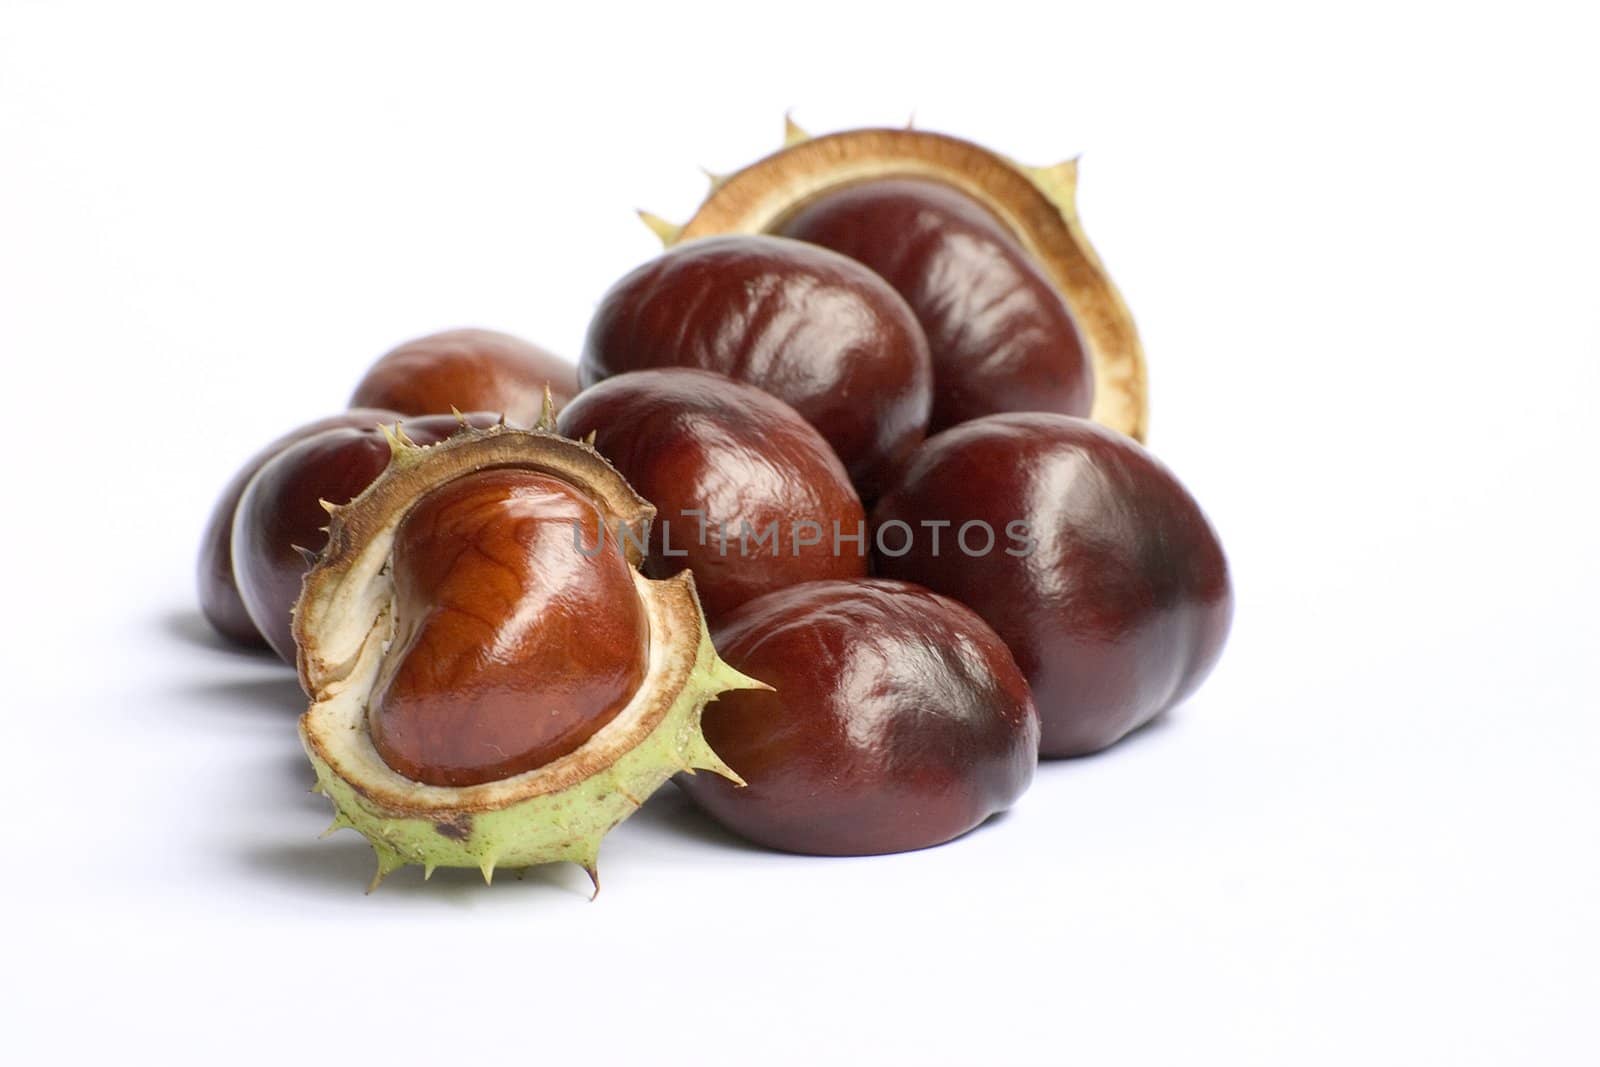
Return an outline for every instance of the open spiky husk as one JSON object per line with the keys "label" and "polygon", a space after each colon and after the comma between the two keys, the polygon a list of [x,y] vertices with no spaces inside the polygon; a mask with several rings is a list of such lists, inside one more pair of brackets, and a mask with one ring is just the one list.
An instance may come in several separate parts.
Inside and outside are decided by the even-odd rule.
{"label": "open spiky husk", "polygon": [[811,137],[787,118],[784,148],[730,175],[711,175],[712,189],[690,220],[680,226],[641,211],[644,221],[667,245],[715,234],[772,232],[804,205],[827,192],[867,180],[895,177],[921,177],[947,183],[982,204],[1005,225],[1046,272],[1069,307],[1086,341],[1096,381],[1092,419],[1142,441],[1148,425],[1147,379],[1143,352],[1131,314],[1085,234],[1076,207],[1077,159],[1046,167],[1026,167],[968,141],[915,129],[871,128]]}
{"label": "open spiky husk", "polygon": [[[468,428],[434,446],[410,444],[398,428],[390,434],[392,454],[388,469],[365,492],[343,507],[331,507],[328,545],[306,578],[294,618],[301,682],[312,700],[299,725],[302,741],[317,775],[317,787],[336,808],[332,830],[349,827],[363,834],[377,851],[378,869],[369,889],[402,865],[476,868],[489,880],[495,870],[569,860],[582,866],[598,884],[596,863],[601,838],[674,773],[706,769],[740,781],[707,745],[700,726],[703,705],[728,689],[764,687],[727,666],[714,653],[688,571],[660,582],[633,574],[649,625],[647,679],[622,711],[577,750],[543,767],[503,780],[465,787],[430,786],[408,779],[388,767],[371,742],[366,707],[393,632],[392,587],[387,573],[395,530],[410,508],[432,488],[477,471],[514,466],[555,475],[589,493],[612,532],[619,520],[639,530],[654,511],[591,446],[554,434],[546,421],[534,430]],[[637,544],[623,541],[631,565],[640,563]]]}

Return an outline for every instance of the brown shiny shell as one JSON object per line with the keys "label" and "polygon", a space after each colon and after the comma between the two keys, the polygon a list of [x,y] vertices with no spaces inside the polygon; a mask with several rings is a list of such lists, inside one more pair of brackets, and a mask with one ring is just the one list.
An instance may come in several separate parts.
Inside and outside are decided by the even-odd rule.
{"label": "brown shiny shell", "polygon": [[354,390],[350,406],[386,408],[408,416],[450,414],[454,411],[491,411],[505,416],[512,425],[532,426],[540,416],[547,386],[557,407],[564,405],[579,390],[574,365],[521,338],[497,331],[466,328],[438,332],[403,343],[375,361]]}
{"label": "brown shiny shell", "polygon": [[1026,167],[973,143],[946,135],[911,129],[859,129],[810,138],[790,122],[786,147],[728,176],[715,178],[712,192],[688,222],[677,227],[647,215],[646,220],[667,244],[716,234],[777,232],[794,213],[819,196],[857,183],[891,177],[923,178],[951,185],[982,205],[1005,225],[1050,278],[1066,300],[1088,346],[1095,379],[1093,420],[1143,441],[1148,421],[1145,361],[1132,316],[1086,236],[1076,209],[1077,159],[1046,167]]}
{"label": "brown shiny shell", "polygon": [[421,497],[396,527],[390,569],[394,590],[395,633],[370,704],[369,723],[373,744],[389,766],[414,781],[447,786],[482,784],[541,767],[576,750],[621,711],[642,683],[647,666],[648,628],[631,567],[617,538],[603,535],[602,517],[589,498],[565,480],[537,470],[493,469],[456,477]]}
{"label": "brown shiny shell", "polygon": [[357,408],[325,417],[303,425],[279,437],[260,450],[242,465],[220,493],[202,535],[197,564],[197,591],[202,614],[221,636],[242,647],[267,648],[268,643],[252,619],[239,591],[234,572],[232,542],[235,515],[246,488],[261,468],[283,451],[300,441],[330,429],[347,428],[372,428],[382,423],[392,423],[399,418],[398,413],[388,410]]}
{"label": "brown shiny shell", "polygon": [[783,235],[831,248],[871,268],[900,292],[916,315],[927,337],[936,382],[929,434],[974,418],[1006,411],[1048,411],[1086,417],[1092,409],[1094,377],[1078,328],[1062,295],[1010,233],[978,203],[947,184],[916,178],[886,178],[860,183],[814,198],[783,224]]}
{"label": "brown shiny shell", "polygon": [[[900,485],[878,503],[873,515],[877,574],[929,587],[972,608],[1003,637],[1031,685],[1042,723],[1041,754],[1061,758],[1099,751],[1183,700],[1200,685],[1220,656],[1232,619],[1233,597],[1227,561],[1217,534],[1193,497],[1163,464],[1137,443],[1086,420],[1043,413],[1014,413],[975,419],[930,438],[910,460]],[[941,523],[942,541],[930,536]]]}
{"label": "brown shiny shell", "polygon": [[807,583],[749,601],[716,626],[713,638],[722,656],[741,671],[762,670],[774,691],[727,693],[705,712],[706,738],[748,785],[739,790],[704,775],[678,778],[680,786],[717,821],[750,840],[789,852],[833,855],[881,854],[930,847],[960,836],[1011,805],[1031,783],[1038,755],[1039,725],[1027,684],[1003,641],[972,610],[923,588],[896,581],[861,579]]}
{"label": "brown shiny shell", "polygon": [[808,581],[866,576],[865,512],[842,464],[822,436],[790,406],[759,389],[706,370],[667,368],[618,374],[586,390],[561,413],[557,426],[568,436],[591,439],[596,447],[657,510],[645,571],[654,578],[692,569],[703,609],[712,621],[756,596]]}

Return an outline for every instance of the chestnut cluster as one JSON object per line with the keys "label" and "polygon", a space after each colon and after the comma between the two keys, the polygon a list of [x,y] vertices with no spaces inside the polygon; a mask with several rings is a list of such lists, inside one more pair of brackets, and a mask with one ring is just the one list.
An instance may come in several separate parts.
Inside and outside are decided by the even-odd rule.
{"label": "chestnut cluster", "polygon": [[[588,442],[655,511],[654,521],[610,529],[563,504],[539,514],[571,520],[570,551],[546,533],[495,535],[510,555],[491,563],[510,574],[539,569],[550,589],[537,632],[489,579],[449,585],[461,545],[527,520],[514,501],[553,491],[534,475],[481,474],[415,505],[402,528],[406,555],[394,563],[398,604],[450,598],[504,641],[513,613],[540,640],[541,674],[607,711],[580,724],[519,722],[516,684],[466,681],[416,656],[382,679],[372,740],[393,769],[421,783],[483,783],[551,760],[600,728],[651,667],[639,646],[600,631],[648,628],[640,614],[605,609],[632,590],[625,563],[583,568],[609,541],[638,556],[651,579],[690,573],[718,655],[764,687],[727,692],[703,712],[705,741],[745,783],[682,773],[677,781],[710,816],[742,836],[780,850],[865,855],[928,847],[960,836],[1018,800],[1041,757],[1083,756],[1106,748],[1192,694],[1218,659],[1232,616],[1228,566],[1213,527],[1175,476],[1134,438],[1095,421],[1098,359],[1085,323],[1014,219],[925,168],[810,190],[754,232],[688,236],[620,280],[601,298],[576,367],[503,333],[458,330],[407,343],[376,362],[354,391],[350,410],[292,431],[251,459],[224,491],[205,535],[200,564],[201,607],[222,635],[296,658],[290,612],[324,536],[327,510],[357,497],[389,463],[395,421],[418,446],[446,440],[463,425],[532,424],[549,395],[560,435]],[[475,716],[518,738],[516,760],[486,761]]]}

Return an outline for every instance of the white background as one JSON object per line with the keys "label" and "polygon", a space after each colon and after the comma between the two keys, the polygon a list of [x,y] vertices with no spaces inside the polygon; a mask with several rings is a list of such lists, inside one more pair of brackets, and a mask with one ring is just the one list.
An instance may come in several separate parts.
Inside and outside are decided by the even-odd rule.
{"label": "white background", "polygon": [[[0,381],[5,406],[3,633],[0,1039],[11,1062],[1047,1063],[1594,1064],[1600,783],[1595,492],[1600,205],[1595,23],[1582,4],[1096,5],[922,4],[892,11],[857,1],[782,5],[444,6],[4,3],[0,8]],[[401,873],[368,898],[371,854],[353,833],[317,841],[326,819],[293,736],[300,695],[285,669],[215,645],[193,607],[193,548],[214,494],[241,459],[282,429],[341,406],[365,363],[402,338],[462,323],[509,329],[574,356],[597,295],[656,248],[631,209],[686,216],[702,191],[697,166],[728,170],[774,147],[786,108],[815,131],[916,120],[1039,163],[1083,152],[1081,202],[1088,228],[1136,312],[1152,366],[1154,447],[1188,482],[1222,531],[1237,578],[1238,618],[1220,669],[1178,714],[1099,759],[1046,765],[1013,813],[948,848],[862,861],[806,859],[748,849],[700,821],[670,787],[607,841],[599,901],[577,868],[547,868],[485,888],[473,873]]]}

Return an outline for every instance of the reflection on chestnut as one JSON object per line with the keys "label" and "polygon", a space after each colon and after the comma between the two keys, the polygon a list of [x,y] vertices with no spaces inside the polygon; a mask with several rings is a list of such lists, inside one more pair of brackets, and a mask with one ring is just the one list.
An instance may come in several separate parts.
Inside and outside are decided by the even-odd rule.
{"label": "reflection on chestnut", "polygon": [[[1215,532],[1189,493],[1159,461],[1130,439],[1085,420],[1051,414],[1005,414],[973,420],[929,439],[911,459],[900,484],[880,501],[872,516],[879,535],[876,567],[886,576],[917,582],[971,606],[1005,639],[1031,684],[1043,727],[1041,750],[1045,756],[1073,756],[1101,750],[1194,692],[1215,664],[1229,630],[1233,602],[1227,563]],[[1027,545],[1006,537],[1012,523],[1025,523]],[[944,533],[940,552],[930,534],[936,527]]]}
{"label": "reflection on chestnut", "polygon": [[570,363],[518,337],[495,331],[479,329],[455,329],[418,338],[394,348],[371,366],[351,396],[350,405],[387,408],[409,416],[450,413],[454,410],[502,412],[513,425],[533,425],[539,418],[547,384],[558,407],[577,393],[576,369]]}
{"label": "reflection on chestnut", "polygon": [[203,615],[220,635],[241,646],[263,648],[268,646],[249,614],[240,596],[234,574],[232,550],[232,530],[237,507],[248,483],[265,464],[290,445],[329,429],[374,427],[399,417],[393,411],[368,408],[357,408],[310,422],[278,438],[250,458],[227,483],[214,506],[202,535],[197,570],[199,601]]}
{"label": "reflection on chestnut", "polygon": [[1093,400],[1094,374],[1081,337],[1063,296],[1012,234],[979,203],[944,182],[913,178],[888,178],[852,184],[809,201],[781,226],[781,233],[836,250],[875,270],[906,299],[927,335],[934,371],[935,393],[930,433],[984,415],[1009,411],[1047,411],[1087,417]]}
{"label": "reflection on chestnut", "polygon": [[872,499],[925,433],[932,399],[932,373],[925,338],[909,306],[883,279],[853,260],[817,246],[770,236],[727,236],[694,241],[677,246],[623,278],[604,297],[590,325],[578,370],[585,388],[623,371],[681,365],[717,371],[762,389],[787,402],[834,447],[864,499]]}
{"label": "reflection on chestnut", "polygon": [[863,509],[844,468],[825,440],[788,405],[756,388],[709,371],[671,368],[624,373],[585,390],[559,416],[560,432],[576,438],[593,433],[595,446],[657,510],[645,573],[660,578],[690,568],[706,615],[713,619],[763,593],[813,580],[865,576],[867,564]]}
{"label": "reflection on chestnut", "polygon": [[921,588],[900,582],[864,579],[810,583],[769,594],[742,606],[713,629],[717,650],[734,668],[770,683],[774,692],[743,691],[724,695],[704,713],[704,731],[712,747],[748,784],[743,790],[706,775],[680,776],[680,784],[700,806],[729,829],[763,845],[795,852],[843,855],[888,853],[932,846],[959,836],[1013,803],[1030,783],[1037,758],[1039,725],[1025,680],[1001,639],[969,609]]}
{"label": "reflection on chestnut", "polygon": [[[376,425],[328,429],[289,446],[267,462],[249,482],[237,508],[231,538],[234,573],[241,598],[255,626],[273,650],[285,661],[293,664],[296,653],[289,617],[309,563],[302,551],[316,553],[324,546],[328,514],[319,501],[342,505],[363,491],[386,468],[391,452],[386,437]],[[420,445],[434,443],[453,435],[462,425],[454,415],[434,415],[404,421],[403,431]],[[473,426],[486,427],[498,422],[498,414],[478,413],[466,417]]]}

